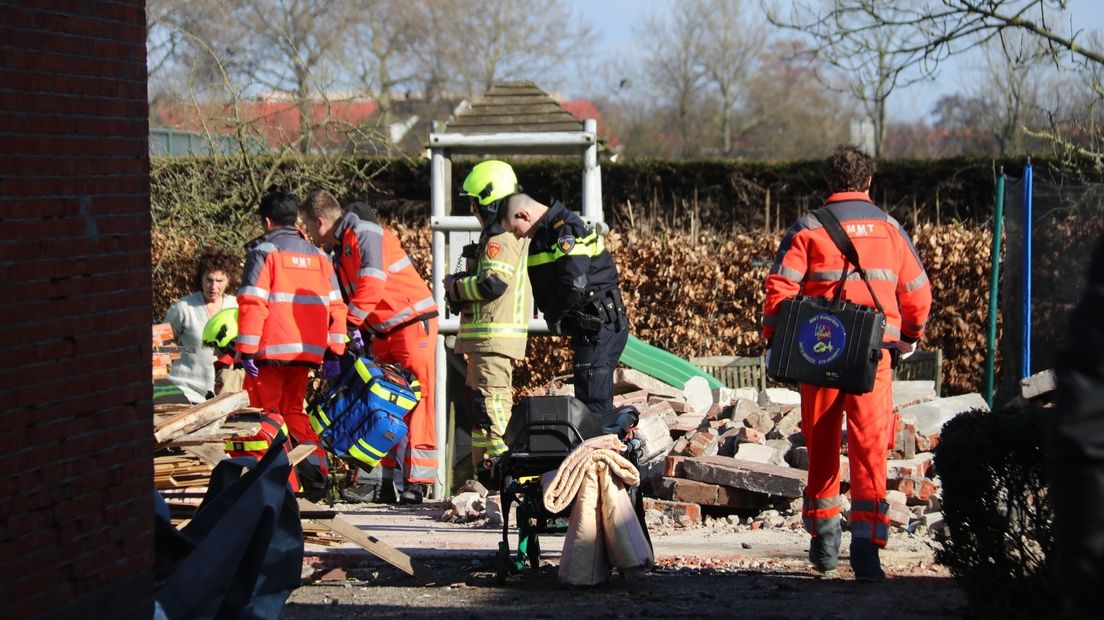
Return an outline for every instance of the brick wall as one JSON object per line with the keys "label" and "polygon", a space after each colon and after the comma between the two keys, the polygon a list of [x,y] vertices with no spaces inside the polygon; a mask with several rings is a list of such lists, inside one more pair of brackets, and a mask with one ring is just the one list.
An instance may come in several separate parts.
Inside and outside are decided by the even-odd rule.
{"label": "brick wall", "polygon": [[149,180],[144,0],[0,0],[0,359],[0,617],[151,618],[152,612],[151,332]]}

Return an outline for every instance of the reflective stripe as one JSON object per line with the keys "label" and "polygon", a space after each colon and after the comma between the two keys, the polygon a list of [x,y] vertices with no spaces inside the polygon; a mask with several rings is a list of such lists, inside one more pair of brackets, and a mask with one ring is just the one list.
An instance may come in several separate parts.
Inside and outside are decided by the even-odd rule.
{"label": "reflective stripe", "polygon": [[490,335],[508,337],[526,337],[528,325],[524,323],[472,323],[472,324],[461,324],[459,337],[464,338],[472,338],[490,336]]}
{"label": "reflective stripe", "polygon": [[239,334],[237,341],[239,344],[250,345],[258,345],[260,341],[260,336]]}
{"label": "reflective stripe", "polygon": [[586,256],[594,259],[605,251],[603,239],[594,232],[587,236],[576,240],[575,244],[567,254],[563,252],[558,245],[547,251],[529,255],[526,261],[529,267],[537,266],[553,262],[564,256]]}
{"label": "reflective stripe", "polygon": [[921,273],[920,275],[905,285],[905,292],[911,292],[916,290],[923,286],[928,280],[926,273]]}
{"label": "reflective stripe", "polygon": [[254,296],[266,300],[269,298],[269,290],[253,286],[246,286],[239,289],[237,295],[240,296]]}
{"label": "reflective stripe", "polygon": [[887,269],[867,269],[866,272],[868,279],[876,281],[882,281],[897,282],[898,278],[897,274],[893,270]]}
{"label": "reflective stripe", "polygon": [[513,274],[516,270],[513,265],[499,261],[484,260],[483,265],[490,269],[503,271],[507,273]]}
{"label": "reflective stripe", "polygon": [[[810,281],[838,281],[843,275],[843,270],[821,270],[811,272],[807,275]],[[848,276],[847,280],[859,280],[861,276],[856,272],[851,272]]]}
{"label": "reflective stripe", "polygon": [[[372,267],[366,267],[358,270],[358,277],[362,277],[366,276],[382,280],[386,280],[386,273],[382,270]],[[351,289],[356,287],[351,285]]]}
{"label": "reflective stripe", "polygon": [[779,275],[787,279],[795,282],[799,282],[803,279],[805,274],[802,272],[784,265],[778,265],[777,268],[772,269],[770,273]]}
{"label": "reflective stripe", "polygon": [[368,315],[370,311],[363,309],[359,306],[350,304],[348,308],[348,313],[353,316],[363,321]]}
{"label": "reflective stripe", "polygon": [[332,344],[341,344],[346,342],[348,338],[346,334],[342,332],[343,333],[329,333],[329,342]]}
{"label": "reflective stripe", "polygon": [[340,290],[337,288],[333,288],[329,293],[328,297],[330,302],[338,301],[342,301],[342,296]]}
{"label": "reflective stripe", "polygon": [[414,304],[413,308],[406,309],[398,313],[388,320],[381,323],[374,324],[370,327],[377,331],[385,331],[391,327],[398,325],[413,317],[415,312],[423,310],[433,306],[435,303],[432,296],[424,299]]}
{"label": "reflective stripe", "polygon": [[404,268],[411,265],[411,261],[408,256],[404,256],[404,257],[397,261],[393,263],[387,268],[390,273],[396,273],[400,271]]}
{"label": "reflective stripe", "polygon": [[476,277],[470,277],[462,280],[465,292],[470,299],[475,300],[482,300],[483,298],[479,293],[476,284]]}
{"label": "reflective stripe", "polygon": [[264,356],[268,357],[290,353],[311,353],[321,355],[325,352],[325,347],[313,345],[305,345],[302,343],[287,343],[289,344],[273,345],[266,346],[264,350]]}
{"label": "reflective stripe", "polygon": [[321,296],[307,295],[288,293],[275,293],[271,295],[270,301],[273,303],[293,303],[303,305],[329,305],[329,298]]}
{"label": "reflective stripe", "polygon": [[805,530],[812,535],[823,534],[829,531],[834,531],[837,526],[838,518],[840,511],[840,501],[839,496],[815,499],[803,496],[802,520]]}
{"label": "reflective stripe", "polygon": [[850,528],[853,540],[868,540],[879,546],[884,546],[888,539],[889,520],[887,515],[888,511],[888,504],[884,501],[875,502],[871,501],[858,500],[853,502],[850,522]]}
{"label": "reflective stripe", "polygon": [[905,327],[912,331],[917,332],[923,329],[927,322],[927,320],[919,324],[905,324]]}
{"label": "reflective stripe", "polygon": [[900,339],[901,335],[900,328],[893,324],[887,323],[885,327],[884,334],[892,339]]}

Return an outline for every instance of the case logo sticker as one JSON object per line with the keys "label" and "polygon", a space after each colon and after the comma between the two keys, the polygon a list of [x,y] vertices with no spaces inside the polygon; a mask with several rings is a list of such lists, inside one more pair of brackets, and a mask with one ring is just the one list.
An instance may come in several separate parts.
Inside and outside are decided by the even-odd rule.
{"label": "case logo sticker", "polygon": [[557,247],[565,254],[569,254],[575,246],[576,241],[574,236],[562,236],[557,241]]}
{"label": "case logo sticker", "polygon": [[486,251],[486,257],[493,259],[498,256],[502,248],[500,244],[492,242],[487,244]]}
{"label": "case logo sticker", "polygon": [[844,351],[847,337],[844,325],[837,317],[829,313],[818,313],[809,318],[800,328],[797,341],[799,354],[807,362],[815,366],[824,366],[837,360]]}

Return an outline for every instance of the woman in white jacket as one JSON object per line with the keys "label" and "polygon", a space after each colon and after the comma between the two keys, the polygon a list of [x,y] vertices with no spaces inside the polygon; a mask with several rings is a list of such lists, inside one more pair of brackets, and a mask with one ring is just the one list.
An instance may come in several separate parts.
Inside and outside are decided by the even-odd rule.
{"label": "woman in white jacket", "polygon": [[163,321],[171,325],[177,345],[183,349],[180,358],[173,362],[168,379],[182,391],[191,403],[199,403],[213,396],[215,392],[216,374],[214,364],[216,359],[214,351],[202,345],[202,332],[209,318],[222,309],[237,307],[236,297],[226,292],[232,290],[236,291],[240,277],[240,259],[224,252],[208,250],[199,257],[195,271],[195,283],[199,290],[180,299],[171,306]]}

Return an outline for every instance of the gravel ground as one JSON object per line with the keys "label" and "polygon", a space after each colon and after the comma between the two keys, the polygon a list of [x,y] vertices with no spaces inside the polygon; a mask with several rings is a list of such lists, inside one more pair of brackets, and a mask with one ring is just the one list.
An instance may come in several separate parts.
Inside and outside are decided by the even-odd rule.
{"label": "gravel ground", "polygon": [[962,618],[967,610],[965,597],[944,568],[933,563],[933,541],[923,533],[895,532],[882,556],[888,579],[880,584],[857,583],[846,564],[847,534],[839,579],[820,580],[808,565],[808,535],[791,527],[757,528],[717,521],[704,526],[685,528],[662,524],[651,529],[658,565],[642,575],[624,577],[615,572],[609,584],[593,588],[568,588],[558,583],[556,571],[562,536],[542,536],[542,564],[538,570],[527,569],[498,586],[493,569],[494,551],[502,530],[480,523],[441,523],[439,506],[366,508],[349,507],[361,527],[430,566],[440,577],[438,584],[424,586],[359,549],[308,547],[303,586],[292,593],[281,617],[288,620],[400,617],[405,618],[457,618],[517,617],[522,618],[742,617],[759,618]]}

